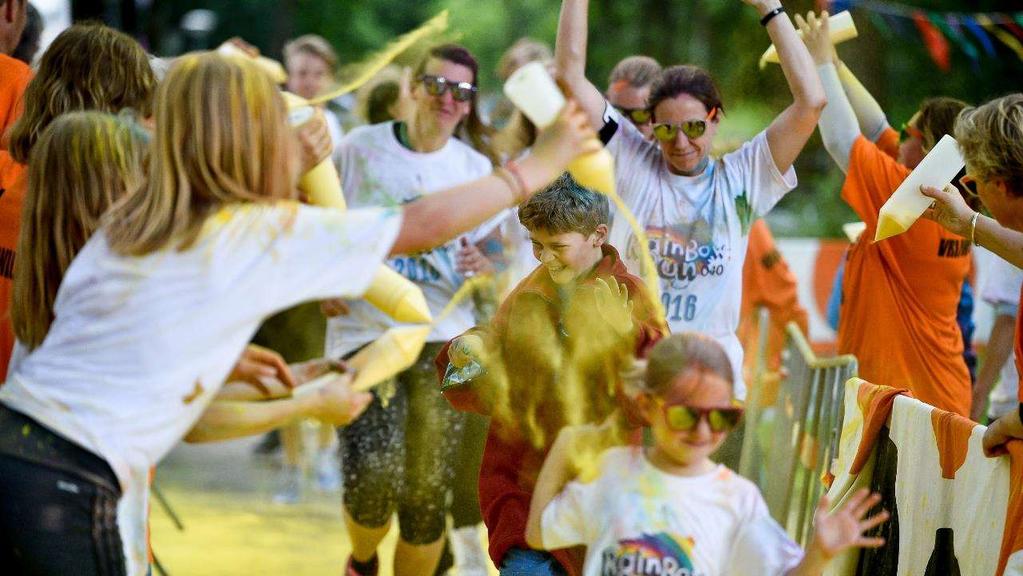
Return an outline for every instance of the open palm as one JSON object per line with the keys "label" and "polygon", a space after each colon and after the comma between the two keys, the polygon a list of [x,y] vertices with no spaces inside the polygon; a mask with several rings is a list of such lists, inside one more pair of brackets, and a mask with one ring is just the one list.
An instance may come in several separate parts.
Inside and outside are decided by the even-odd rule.
{"label": "open palm", "polygon": [[817,547],[824,557],[829,559],[852,547],[875,548],[884,546],[885,538],[864,536],[865,532],[885,522],[889,516],[889,512],[885,510],[868,517],[868,512],[882,499],[878,493],[870,494],[867,489],[862,489],[853,495],[851,499],[839,509],[829,512],[830,503],[827,496],[822,496],[815,512],[814,541],[812,545]]}

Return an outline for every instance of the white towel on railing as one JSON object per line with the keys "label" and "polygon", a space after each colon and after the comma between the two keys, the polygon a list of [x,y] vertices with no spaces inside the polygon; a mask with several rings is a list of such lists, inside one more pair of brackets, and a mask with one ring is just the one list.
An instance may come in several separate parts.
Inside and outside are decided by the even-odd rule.
{"label": "white towel on railing", "polygon": [[938,528],[952,528],[955,554],[963,575],[987,576],[996,572],[1009,499],[1009,458],[990,459],[984,456],[982,448],[983,427],[963,417],[939,410],[915,399],[900,397],[895,400],[891,421],[891,438],[898,449],[896,493],[899,521],[899,574],[924,574],[935,544],[935,535]]}

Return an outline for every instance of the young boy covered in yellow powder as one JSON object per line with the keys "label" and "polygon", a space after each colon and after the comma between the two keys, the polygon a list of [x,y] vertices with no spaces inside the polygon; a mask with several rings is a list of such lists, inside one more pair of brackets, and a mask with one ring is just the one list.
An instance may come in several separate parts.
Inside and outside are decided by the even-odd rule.
{"label": "young boy covered in yellow powder", "polygon": [[606,243],[610,208],[607,198],[582,187],[565,174],[560,179],[519,208],[519,219],[529,231],[534,253],[541,264],[514,289],[488,325],[477,327],[448,343],[437,358],[437,366],[444,379],[445,395],[456,408],[490,414],[492,419],[480,473],[480,503],[489,535],[489,553],[502,574],[578,574],[582,557],[567,551],[545,552],[530,549],[525,536],[530,500],[539,469],[559,430],[566,425],[601,422],[617,409],[617,375],[634,354],[642,354],[668,331],[642,280],[628,273],[616,250]]}

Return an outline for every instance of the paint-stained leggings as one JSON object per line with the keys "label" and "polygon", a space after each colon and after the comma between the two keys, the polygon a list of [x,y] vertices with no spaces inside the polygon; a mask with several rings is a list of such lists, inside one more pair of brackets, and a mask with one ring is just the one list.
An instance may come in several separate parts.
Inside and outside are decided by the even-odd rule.
{"label": "paint-stained leggings", "polygon": [[414,366],[398,376],[394,393],[385,407],[376,390],[371,405],[355,422],[339,430],[342,458],[345,509],[358,524],[369,528],[383,526],[397,509],[401,539],[413,545],[429,544],[439,539],[444,532],[449,505],[448,495],[453,483],[457,451],[461,441],[465,417],[453,409],[441,394],[433,361],[443,344],[430,342],[424,349]]}

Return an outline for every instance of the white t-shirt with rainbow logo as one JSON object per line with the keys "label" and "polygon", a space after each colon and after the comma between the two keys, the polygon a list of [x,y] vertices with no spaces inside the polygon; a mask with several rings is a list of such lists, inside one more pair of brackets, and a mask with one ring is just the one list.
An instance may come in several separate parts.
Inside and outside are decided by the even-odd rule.
{"label": "white t-shirt with rainbow logo", "polygon": [[702,476],[684,477],[667,474],[650,464],[639,448],[623,447],[609,449],[602,456],[600,477],[589,483],[571,482],[545,509],[542,516],[542,538],[545,549],[554,549],[579,545],[587,546],[584,576],[770,576],[784,574],[797,565],[803,556],[803,551],[770,516],[763,498],[755,485],[721,464]]}

